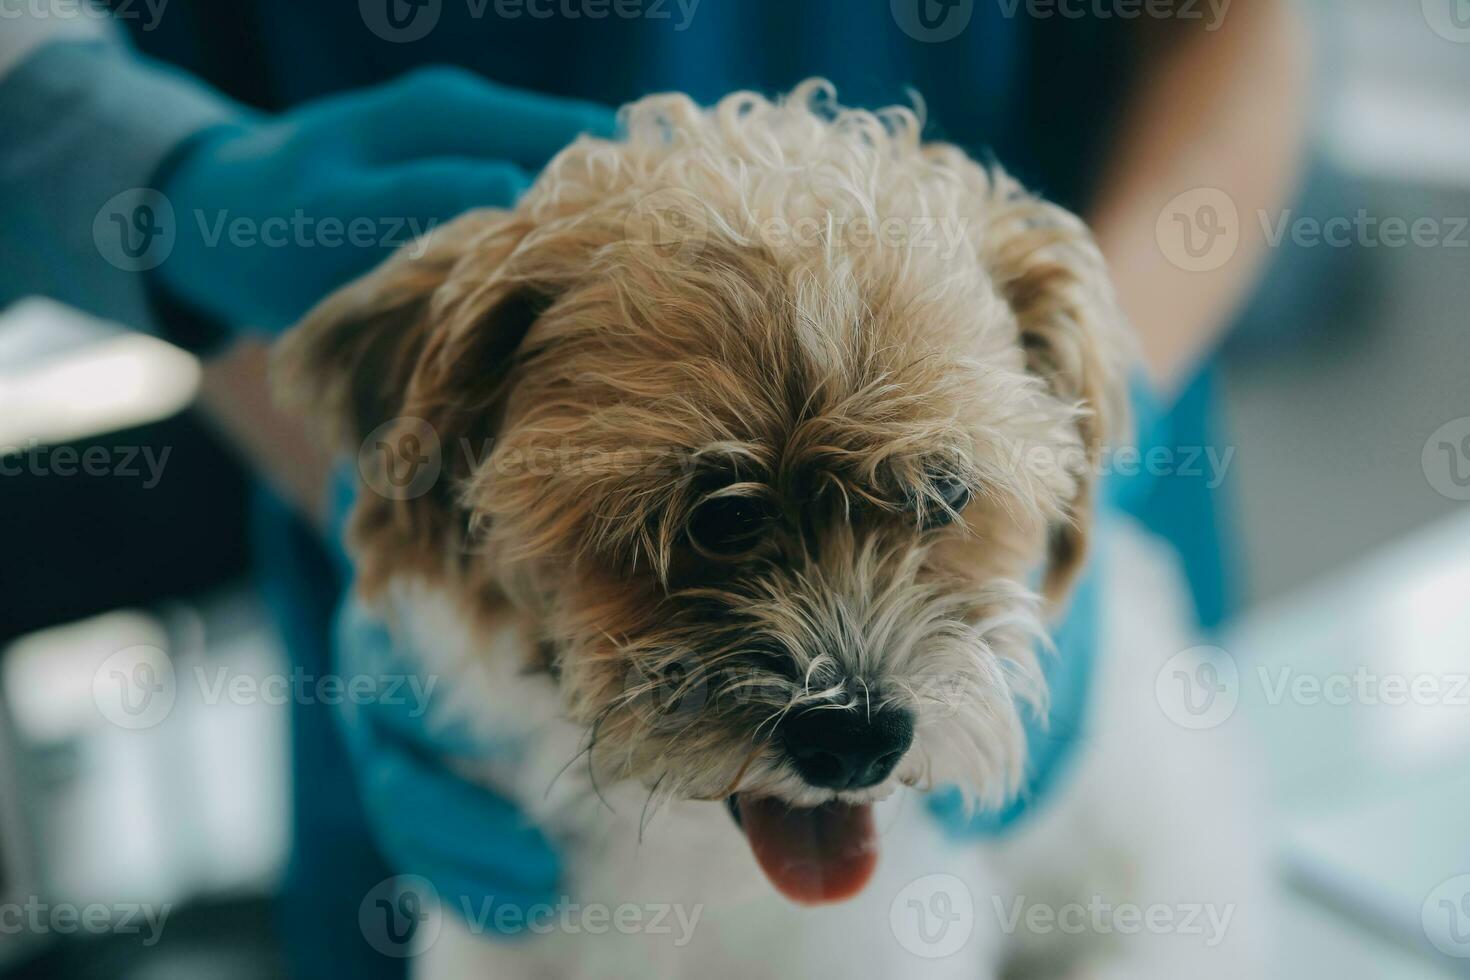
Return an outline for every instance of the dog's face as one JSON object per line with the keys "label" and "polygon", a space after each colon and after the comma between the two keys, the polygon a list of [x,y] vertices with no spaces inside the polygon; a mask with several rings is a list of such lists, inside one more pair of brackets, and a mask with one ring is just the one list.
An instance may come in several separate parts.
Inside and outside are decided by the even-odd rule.
{"label": "dog's face", "polygon": [[912,115],[824,112],[815,85],[778,104],[738,95],[705,114],[680,97],[652,98],[629,109],[624,142],[580,141],[562,154],[514,212],[473,212],[318,307],[279,352],[288,392],[336,425],[346,444],[420,436],[426,422],[442,447],[443,476],[426,493],[399,500],[363,491],[352,531],[367,588],[412,575],[459,594],[469,615],[525,617],[539,639],[530,664],[553,673],[574,719],[588,727],[587,762],[602,778],[640,778],[661,797],[729,800],[773,882],[791,897],[812,902],[852,893],[873,867],[870,803],[899,785],[961,784],[979,803],[997,803],[1013,790],[1026,758],[1019,706],[1045,698],[1036,661],[1042,596],[1059,601],[1085,552],[1093,465],[1119,397],[1122,342],[1099,258],[1079,222],[944,146],[920,144]]}

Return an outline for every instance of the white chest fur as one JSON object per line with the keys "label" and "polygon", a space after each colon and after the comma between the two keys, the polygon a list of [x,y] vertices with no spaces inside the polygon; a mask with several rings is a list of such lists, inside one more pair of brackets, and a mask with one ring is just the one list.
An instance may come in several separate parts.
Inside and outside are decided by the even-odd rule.
{"label": "white chest fur", "polygon": [[[677,801],[649,810],[647,788],[629,783],[594,787],[581,754],[586,733],[562,718],[556,686],[548,675],[524,673],[520,649],[494,649],[524,642],[513,629],[492,637],[471,635],[444,596],[401,587],[391,617],[426,674],[441,675],[433,725],[466,725],[487,743],[512,746],[466,775],[509,795],[556,844],[564,860],[564,895],[511,921],[523,941],[507,943],[496,938],[491,915],[479,896],[439,896],[455,914],[443,914],[433,942],[416,961],[416,975],[425,978],[494,977],[620,978],[633,977],[756,978],[828,975],[974,977],[977,964],[999,955],[1001,935],[973,935],[991,916],[966,916],[965,955],[928,959],[926,953],[949,922],[936,917],[927,939],[920,935],[927,906],[946,885],[910,887],[915,880],[935,875],[956,876],[970,895],[995,893],[997,882],[983,849],[950,843],[914,793],[901,793],[876,807],[882,849],[876,877],[856,900],[831,907],[802,908],[781,897],[761,873],[743,836],[721,802]],[[947,893],[937,897],[936,916],[949,904]]]}

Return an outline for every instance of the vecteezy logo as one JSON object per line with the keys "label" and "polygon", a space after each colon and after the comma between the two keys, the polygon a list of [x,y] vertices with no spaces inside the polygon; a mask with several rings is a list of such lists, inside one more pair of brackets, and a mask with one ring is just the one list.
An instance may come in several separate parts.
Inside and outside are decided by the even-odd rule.
{"label": "vecteezy logo", "polygon": [[172,709],[176,696],[176,680],[171,660],[163,650],[150,645],[138,645],[121,650],[106,658],[93,675],[92,690],[94,703],[104,718],[120,727],[133,730],[151,728],[164,720]]}
{"label": "vecteezy logo", "polygon": [[651,245],[663,261],[690,260],[702,250],[709,238],[709,216],[707,206],[696,194],[680,188],[666,188],[644,196],[634,203],[625,220],[624,233],[627,240]]}
{"label": "vecteezy logo", "polygon": [[1169,719],[1184,728],[1194,730],[1210,729],[1221,725],[1233,715],[1240,698],[1240,676],[1235,660],[1228,652],[1218,647],[1200,646],[1185,650],[1169,658],[1157,675],[1155,693],[1159,705]]}
{"label": "vecteezy logo", "polygon": [[928,43],[938,43],[951,40],[960,35],[968,26],[973,16],[974,0],[890,0],[891,14],[901,30],[917,41]]}
{"label": "vecteezy logo", "polygon": [[625,676],[625,695],[627,702],[649,727],[660,730],[683,729],[705,708],[708,696],[708,685],[705,672],[697,664],[687,665],[680,659],[656,668],[635,664]]}
{"label": "vecteezy logo", "polygon": [[1422,924],[1427,939],[1440,952],[1455,958],[1470,958],[1470,873],[1448,879],[1432,891],[1421,908]]}
{"label": "vecteezy logo", "polygon": [[150,249],[155,239],[163,234],[154,210],[150,205],[140,204],[133,209],[131,229],[122,214],[116,213],[108,215],[119,231],[120,247],[126,257],[135,260],[142,258]]}
{"label": "vecteezy logo", "polygon": [[1449,422],[1433,432],[1424,445],[1421,460],[1424,473],[1432,488],[1447,499],[1470,502],[1470,417],[1462,417]]}
{"label": "vecteezy logo", "polygon": [[1208,272],[1221,268],[1233,258],[1239,246],[1241,231],[1238,208],[1228,194],[1215,188],[1198,188],[1176,196],[1163,209],[1156,224],[1156,239],[1163,254],[1176,267],[1188,272]]}
{"label": "vecteezy logo", "polygon": [[1470,0],[1422,0],[1423,11],[1426,22],[1435,33],[1448,40],[1458,43],[1470,43]]}
{"label": "vecteezy logo", "polygon": [[917,956],[928,959],[938,959],[953,955],[965,947],[973,932],[975,918],[973,896],[966,884],[956,876],[948,874],[933,874],[914,880],[896,895],[890,906],[890,924],[893,934],[903,948]]}
{"label": "vecteezy logo", "polygon": [[432,945],[437,938],[441,927],[439,896],[432,883],[418,875],[399,875],[385,879],[372,888],[359,905],[359,924],[362,934],[372,948],[386,956],[401,958],[417,955]]}
{"label": "vecteezy logo", "polygon": [[390,43],[409,43],[420,40],[429,34],[437,25],[442,12],[442,0],[359,0],[360,15],[364,23],[373,34]]}
{"label": "vecteezy logo", "polygon": [[358,457],[359,472],[366,486],[384,498],[395,500],[415,499],[428,492],[438,480],[442,469],[442,447],[436,431],[425,419],[412,417],[402,417],[387,421],[368,434],[361,445]]}
{"label": "vecteezy logo", "polygon": [[136,188],[116,194],[105,203],[94,218],[93,232],[94,244],[104,259],[114,266],[128,272],[142,272],[155,268],[167,259],[176,242],[175,214],[171,203],[161,192],[147,188]]}

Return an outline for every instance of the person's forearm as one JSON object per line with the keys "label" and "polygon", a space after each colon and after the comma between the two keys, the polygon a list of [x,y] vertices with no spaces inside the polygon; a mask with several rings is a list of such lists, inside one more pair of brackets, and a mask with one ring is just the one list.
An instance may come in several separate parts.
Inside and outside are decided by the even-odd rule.
{"label": "person's forearm", "polygon": [[302,516],[320,527],[326,527],[331,460],[309,435],[302,418],[279,410],[271,397],[268,375],[269,348],[263,340],[245,340],[206,361],[199,399],[199,407],[228,443],[273,490]]}
{"label": "person's forearm", "polygon": [[[1295,185],[1302,148],[1309,75],[1306,36],[1289,0],[1235,0],[1215,31],[1185,21],[1151,25],[1144,40],[1148,54],[1106,172],[1091,220],[1101,247],[1112,268],[1122,308],[1136,328],[1148,377],[1167,399],[1184,384],[1219,337],[1259,277],[1269,247],[1257,216],[1284,206]],[[1229,199],[1240,241],[1232,250],[1227,237],[1214,238],[1232,218],[1227,209],[1210,211],[1211,202]]]}

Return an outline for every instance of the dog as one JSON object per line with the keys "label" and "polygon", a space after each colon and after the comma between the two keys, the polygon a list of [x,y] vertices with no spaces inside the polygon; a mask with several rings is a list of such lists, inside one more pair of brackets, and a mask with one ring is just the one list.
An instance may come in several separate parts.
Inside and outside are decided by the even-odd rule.
{"label": "dog", "polygon": [[[1255,975],[1252,938],[1208,944],[1182,927],[1136,935],[1112,919],[1099,929],[1039,928],[1030,908],[1260,905],[1235,823],[1210,814],[1236,810],[1223,766],[1205,773],[1152,702],[1153,670],[1187,643],[1187,630],[1153,607],[1175,582],[1156,556],[1137,560],[1138,582],[1158,578],[1120,630],[1133,664],[1099,669],[1088,700],[1099,703],[1062,789],[1012,834],[980,844],[951,836],[925,806],[924,792],[954,786],[964,812],[994,812],[1026,791],[1032,718],[1048,716],[1047,625],[1061,615],[1091,549],[1099,457],[1125,429],[1130,342],[1101,257],[1082,221],[950,145],[923,141],[918,110],[846,110],[828,84],[812,80],[779,101],[739,92],[705,110],[681,95],[652,96],[623,109],[620,139],[582,137],[557,156],[515,208],[469,212],[321,303],[277,348],[279,390],[341,451],[363,450],[363,485],[348,526],[359,592],[430,672],[454,680],[434,717],[518,749],[463,773],[513,798],[566,856],[568,899],[584,907],[682,910],[688,933],[590,927],[508,944],[486,941],[457,916],[445,916],[417,964],[420,976],[577,977],[1001,976],[1156,977]],[[384,486],[371,448],[433,464],[424,486]],[[965,915],[963,943],[930,941]]]}

